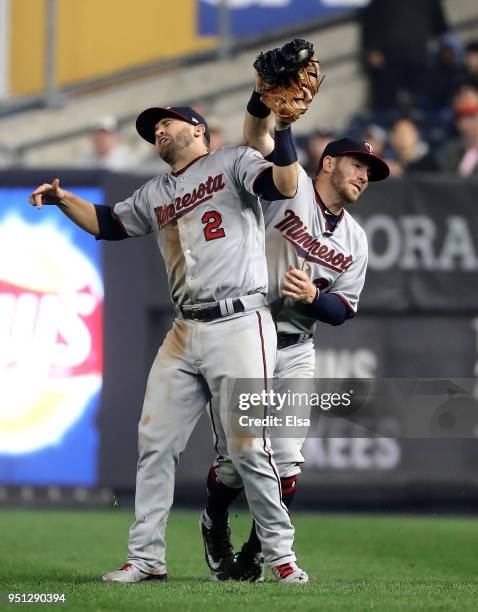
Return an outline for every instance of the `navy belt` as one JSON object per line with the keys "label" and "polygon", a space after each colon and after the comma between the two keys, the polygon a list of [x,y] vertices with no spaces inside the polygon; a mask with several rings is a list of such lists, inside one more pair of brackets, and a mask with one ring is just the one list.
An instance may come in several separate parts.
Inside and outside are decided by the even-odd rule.
{"label": "navy belt", "polygon": [[305,333],[299,334],[277,333],[277,349],[283,349],[293,345],[301,343],[307,341],[312,338],[312,334],[307,334]]}
{"label": "navy belt", "polygon": [[240,299],[237,298],[232,300],[232,308],[233,312],[225,313],[221,312],[221,307],[219,302],[212,304],[202,306],[198,305],[183,307],[179,308],[184,319],[194,320],[195,321],[206,322],[236,313],[240,313],[245,311],[244,305]]}

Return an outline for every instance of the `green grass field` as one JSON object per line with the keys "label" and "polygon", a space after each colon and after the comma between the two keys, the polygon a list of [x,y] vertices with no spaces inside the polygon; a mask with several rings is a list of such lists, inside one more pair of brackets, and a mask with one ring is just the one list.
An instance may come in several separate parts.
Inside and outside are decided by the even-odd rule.
{"label": "green grass field", "polygon": [[[478,521],[473,519],[365,516],[328,516],[295,513],[294,518],[297,532],[295,548],[302,566],[311,576],[311,582],[305,587],[277,586],[269,574],[264,584],[213,583],[209,581],[198,526],[198,513],[174,512],[169,521],[168,583],[149,582],[130,585],[104,584],[99,581],[101,574],[114,569],[125,561],[126,538],[133,514],[121,510],[97,512],[17,511],[0,511],[0,538],[2,553],[0,572],[0,592],[65,592],[69,610],[126,610],[142,612],[147,610],[208,611],[250,610],[256,612],[282,610],[376,610],[382,612],[401,610],[478,610]],[[239,545],[247,532],[249,517],[232,515],[231,520],[235,543]],[[10,609],[62,609],[57,605],[16,605]]]}

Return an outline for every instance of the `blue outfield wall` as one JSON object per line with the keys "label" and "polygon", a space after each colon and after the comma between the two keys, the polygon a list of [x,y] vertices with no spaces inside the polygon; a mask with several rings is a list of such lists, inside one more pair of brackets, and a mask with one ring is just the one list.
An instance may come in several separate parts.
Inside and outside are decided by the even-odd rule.
{"label": "blue outfield wall", "polygon": [[[230,17],[229,17],[231,33],[238,37],[245,37],[280,29],[324,17],[339,15],[344,11],[364,5],[365,0],[229,0]],[[216,36],[219,32],[219,0],[198,0],[198,21],[197,26],[198,34],[204,36]]]}

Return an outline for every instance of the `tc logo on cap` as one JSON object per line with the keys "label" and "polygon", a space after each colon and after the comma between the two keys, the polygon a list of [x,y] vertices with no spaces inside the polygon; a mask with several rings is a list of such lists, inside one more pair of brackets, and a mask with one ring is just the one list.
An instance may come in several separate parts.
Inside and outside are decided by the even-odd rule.
{"label": "tc logo on cap", "polygon": [[373,149],[372,145],[368,144],[370,143],[365,142],[364,145],[368,152],[372,154],[373,153]]}

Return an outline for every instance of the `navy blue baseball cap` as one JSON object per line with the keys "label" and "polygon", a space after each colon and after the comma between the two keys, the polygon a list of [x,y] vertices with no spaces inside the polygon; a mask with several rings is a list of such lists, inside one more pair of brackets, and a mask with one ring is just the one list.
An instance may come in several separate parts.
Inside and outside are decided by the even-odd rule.
{"label": "navy blue baseball cap", "polygon": [[369,181],[378,181],[383,180],[389,176],[390,170],[388,166],[381,158],[374,154],[372,146],[366,142],[349,138],[342,138],[331,142],[326,147],[321,157],[319,164],[319,171],[322,167],[324,158],[327,156],[335,157],[347,155],[363,159],[369,166],[371,171],[369,177]]}
{"label": "navy blue baseball cap", "polygon": [[136,121],[136,127],[137,131],[142,138],[155,145],[155,127],[158,122],[165,117],[169,117],[187,122],[193,125],[203,124],[205,131],[205,136],[208,142],[210,139],[208,126],[206,120],[198,113],[189,107],[174,107],[173,106],[163,108],[157,107],[144,110],[138,117]]}

